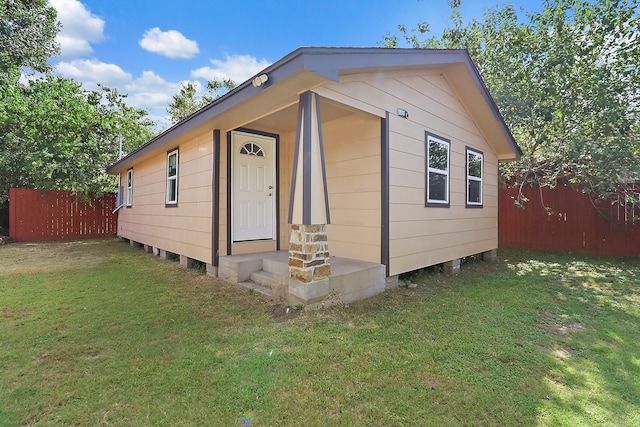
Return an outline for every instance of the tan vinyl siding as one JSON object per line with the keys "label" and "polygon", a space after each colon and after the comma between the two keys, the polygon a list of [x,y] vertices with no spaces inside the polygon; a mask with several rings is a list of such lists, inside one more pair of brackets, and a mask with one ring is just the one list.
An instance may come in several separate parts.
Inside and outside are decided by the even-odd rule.
{"label": "tan vinyl siding", "polygon": [[[390,183],[390,274],[395,274],[497,248],[497,158],[443,77],[439,75],[420,77],[410,77],[401,83],[394,79],[384,80],[389,86],[377,85],[395,93],[409,86],[416,91],[409,99],[412,105],[404,107],[411,112],[410,121],[394,117],[391,122]],[[449,178],[450,182],[450,208],[424,207],[425,189],[425,130],[436,134],[451,141]],[[466,208],[466,145],[484,152],[483,207],[475,209]],[[396,143],[396,139],[400,141],[413,140],[410,144]]]}
{"label": "tan vinyl siding", "polygon": [[359,259],[372,262],[380,262],[380,202],[381,198],[380,187],[380,118],[368,115],[351,115],[323,124],[323,133],[331,223],[327,228],[330,255]]}
{"label": "tan vinyl siding", "polygon": [[178,207],[165,207],[166,177],[166,153],[162,153],[134,166],[133,203],[131,209],[120,209],[119,214],[118,234],[125,238],[171,252],[179,254],[207,263],[211,263],[211,228],[212,196],[211,186],[212,172],[212,134],[206,134],[179,146],[178,193]]}
{"label": "tan vinyl siding", "polygon": [[278,172],[280,189],[280,250],[289,250],[291,228],[288,222],[289,206],[293,160],[296,134],[294,131],[280,134],[280,167]]}
{"label": "tan vinyl siding", "polygon": [[[389,184],[389,274],[393,275],[496,248],[497,244],[497,157],[444,74],[433,68],[343,75],[340,82],[329,82],[311,89],[322,97],[320,105],[327,106],[327,115],[323,117],[321,111],[331,223],[327,228],[330,255],[381,262],[381,120],[389,111]],[[165,208],[166,172],[166,151],[134,165],[133,208],[120,210],[119,235],[130,239],[206,262],[211,263],[212,183],[212,133],[208,131],[179,145],[179,166],[178,207]],[[293,116],[281,110],[241,125],[255,130],[279,135],[279,229],[280,249],[288,250],[290,231],[288,216],[296,126]],[[425,207],[425,130],[450,141],[450,208]],[[483,208],[466,208],[466,166],[465,162],[466,146],[482,152],[484,157]],[[221,129],[219,197],[219,256],[228,255],[227,192],[227,129]],[[275,241],[232,244],[232,253],[243,253],[275,249]],[[395,115],[398,107],[410,113],[408,120]],[[485,99],[469,99],[481,103]],[[120,179],[127,178],[124,170]]]}
{"label": "tan vinyl siding", "polygon": [[[373,75],[357,74],[340,77],[342,82],[329,84],[319,90],[321,94],[343,102],[357,100],[353,105],[371,112],[390,111],[390,151],[389,156],[390,208],[390,266],[389,273],[393,275],[497,248],[497,157],[443,75],[437,71],[404,70]],[[450,164],[450,208],[425,207],[425,130],[451,141]],[[466,170],[465,158],[467,145],[484,153],[483,208],[466,208]],[[398,107],[409,112],[409,119],[400,118],[395,114]],[[335,211],[332,205],[332,218]]]}
{"label": "tan vinyl siding", "polygon": [[[350,114],[349,116],[323,123],[323,137],[327,177],[327,183],[331,221],[327,228],[330,255],[364,260],[374,262],[380,262],[380,137],[380,123],[379,118],[363,114]],[[279,172],[280,194],[280,249],[285,250],[289,248],[290,228],[288,222],[289,198],[296,131],[280,133],[280,167]]]}

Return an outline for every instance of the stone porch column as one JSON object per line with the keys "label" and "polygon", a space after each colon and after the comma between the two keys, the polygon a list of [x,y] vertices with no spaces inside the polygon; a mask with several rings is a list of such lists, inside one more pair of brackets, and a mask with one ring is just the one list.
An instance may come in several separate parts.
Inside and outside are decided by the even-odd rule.
{"label": "stone porch column", "polygon": [[289,254],[289,294],[291,303],[308,305],[321,301],[330,293],[329,279],[331,275],[330,258],[328,247],[327,236],[324,224],[300,225],[293,224],[291,232]]}
{"label": "stone porch column", "polygon": [[291,230],[289,254],[289,293],[290,303],[308,305],[324,300],[330,292],[329,280],[331,273],[326,228],[330,221],[322,130],[318,95],[312,92],[305,92],[300,95],[296,141],[293,162],[288,224],[291,224]]}
{"label": "stone porch column", "polygon": [[308,283],[317,280],[326,278],[331,275],[330,260],[325,225],[292,225],[289,253],[289,271],[291,279],[304,283]]}

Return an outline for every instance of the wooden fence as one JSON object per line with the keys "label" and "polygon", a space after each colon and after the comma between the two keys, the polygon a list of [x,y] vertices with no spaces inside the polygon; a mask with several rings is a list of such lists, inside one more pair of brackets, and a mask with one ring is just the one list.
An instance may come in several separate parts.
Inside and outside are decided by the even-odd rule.
{"label": "wooden fence", "polygon": [[11,188],[9,196],[9,220],[10,236],[16,241],[26,242],[31,241],[84,239],[105,237],[115,235],[117,224],[117,214],[112,214],[116,204],[116,194],[108,193],[98,200],[92,198],[89,203],[80,202],[67,191],[53,191],[43,192],[39,190]]}
{"label": "wooden fence", "polygon": [[640,205],[601,203],[595,208],[587,195],[568,186],[559,186],[552,189],[547,188],[529,187],[523,188],[523,194],[530,200],[524,204],[525,210],[514,206],[514,199],[518,193],[518,188],[499,188],[499,246],[525,249],[578,252],[616,256],[640,256]]}

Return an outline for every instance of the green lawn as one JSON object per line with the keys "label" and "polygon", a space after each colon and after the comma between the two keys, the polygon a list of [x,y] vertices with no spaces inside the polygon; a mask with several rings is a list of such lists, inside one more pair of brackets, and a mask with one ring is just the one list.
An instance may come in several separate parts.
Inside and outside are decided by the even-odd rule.
{"label": "green lawn", "polygon": [[62,243],[13,244],[0,247],[0,426],[135,425],[206,426],[457,426],[461,425],[548,426],[640,426],[640,260],[501,250],[497,264],[465,259],[460,275],[448,276],[429,270],[408,278],[419,285],[414,289],[400,288],[360,303],[313,312],[285,309],[250,291],[204,276],[200,270],[184,270],[175,262],[165,261],[115,240]]}

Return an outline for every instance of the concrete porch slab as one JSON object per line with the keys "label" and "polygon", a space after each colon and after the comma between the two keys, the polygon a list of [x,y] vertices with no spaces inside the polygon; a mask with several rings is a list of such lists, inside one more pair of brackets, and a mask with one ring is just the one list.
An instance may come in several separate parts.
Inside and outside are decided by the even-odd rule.
{"label": "concrete porch slab", "polygon": [[[241,284],[245,287],[247,282],[251,283],[251,276],[267,276],[259,271],[271,273],[272,275],[289,281],[284,297],[291,304],[302,304],[311,309],[325,307],[337,304],[346,304],[373,296],[384,291],[386,283],[385,270],[384,265],[369,262],[332,256],[330,258],[331,275],[326,283],[314,287],[314,283],[305,284],[287,279],[288,273],[288,251],[274,251],[270,252],[226,256],[220,258],[218,273],[220,277],[232,283]],[[278,283],[273,286],[282,286],[282,279]],[[263,282],[261,286],[268,285]],[[283,294],[279,290],[278,295]]]}

